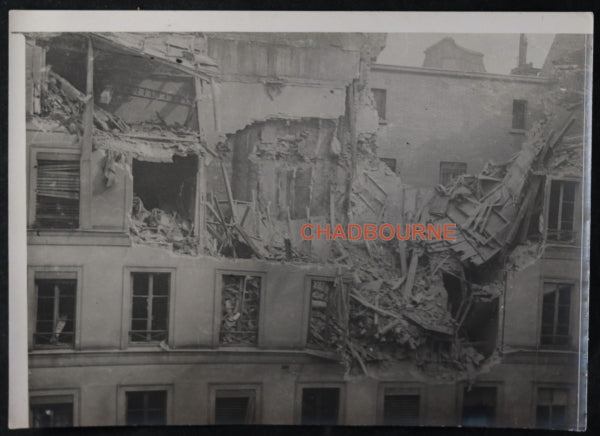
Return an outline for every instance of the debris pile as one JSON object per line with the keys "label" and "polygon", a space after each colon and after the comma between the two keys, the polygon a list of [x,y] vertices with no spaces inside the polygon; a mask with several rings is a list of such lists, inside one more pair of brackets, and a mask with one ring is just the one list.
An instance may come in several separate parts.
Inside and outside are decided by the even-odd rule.
{"label": "debris pile", "polygon": [[142,201],[138,196],[134,196],[133,203],[132,212],[130,216],[130,233],[134,242],[141,243],[158,247],[165,247],[181,254],[196,255],[198,250],[198,244],[197,239],[192,235],[193,225],[190,220],[182,218],[177,212],[169,213],[157,208],[155,208],[150,211],[146,210]]}

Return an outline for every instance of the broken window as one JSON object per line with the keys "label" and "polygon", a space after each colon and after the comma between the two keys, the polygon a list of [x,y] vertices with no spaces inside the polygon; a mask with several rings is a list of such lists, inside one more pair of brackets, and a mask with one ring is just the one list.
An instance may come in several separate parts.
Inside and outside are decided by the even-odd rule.
{"label": "broken window", "polygon": [[303,388],[302,394],[301,425],[338,425],[339,413],[340,388]]}
{"label": "broken window", "polygon": [[74,425],[73,418],[73,399],[72,395],[59,395],[53,396],[31,397],[29,401],[30,405],[30,427],[34,428],[55,427],[71,427]]}
{"label": "broken window", "polygon": [[221,296],[222,306],[222,318],[220,332],[220,344],[225,345],[258,345],[258,335],[261,289],[261,277],[257,276],[241,275],[222,275],[222,292]]}
{"label": "broken window", "polygon": [[537,393],[536,424],[536,428],[557,429],[564,429],[566,424],[567,403],[568,395],[568,390],[564,389],[546,388],[539,388]]}
{"label": "broken window", "polygon": [[446,186],[450,184],[459,176],[467,173],[467,164],[463,162],[454,162],[442,161],[440,163],[440,167],[439,184]]}
{"label": "broken window", "polygon": [[34,336],[34,345],[41,347],[73,347],[74,343],[75,307],[77,279],[36,279],[35,284],[37,297],[36,320]]}
{"label": "broken window", "polygon": [[470,388],[464,387],[463,400],[462,425],[465,426],[488,427],[494,426],[496,406],[497,391],[496,387],[474,387]]}
{"label": "broken window", "polygon": [[542,310],[541,340],[540,342],[542,346],[567,346],[570,342],[570,337],[569,335],[571,302],[572,284],[556,283],[544,283],[543,288],[544,292]]}
{"label": "broken window", "polygon": [[323,280],[311,279],[310,313],[309,320],[308,344],[330,349],[330,345],[335,344],[339,338],[337,334],[336,327],[330,312],[334,306],[334,296],[335,282],[331,280]]}
{"label": "broken window", "polygon": [[392,389],[386,389],[384,400],[383,421],[383,425],[415,426],[419,424],[420,396],[417,394],[403,394]]}
{"label": "broken window", "polygon": [[144,342],[163,341],[168,339],[168,322],[170,283],[171,278],[169,273],[149,273],[133,272],[132,277],[133,288],[132,297],[132,305],[130,339],[133,342]]}
{"label": "broken window", "polygon": [[378,115],[380,121],[386,121],[386,89],[377,89],[373,88],[372,91],[375,102]]}
{"label": "broken window", "polygon": [[132,391],[126,392],[126,425],[167,425],[167,391],[163,390],[149,390],[147,391]]}
{"label": "broken window", "polygon": [[548,218],[547,239],[553,241],[572,242],[575,238],[574,224],[575,202],[577,182],[573,182],[557,180],[552,180],[550,188],[550,196]]}
{"label": "broken window", "polygon": [[36,207],[36,214],[35,223],[37,227],[46,228],[78,228],[79,222],[80,161],[67,160],[37,159]]}
{"label": "broken window", "polygon": [[229,425],[254,424],[255,412],[256,408],[255,403],[255,390],[217,390],[215,397],[215,411],[214,424],[221,425]]}
{"label": "broken window", "polygon": [[527,100],[519,100],[515,99],[517,100],[513,100],[512,126],[513,129],[518,129],[522,130],[526,128],[526,124]]}
{"label": "broken window", "polygon": [[132,166],[134,194],[131,217],[131,226],[132,234],[140,240],[161,245],[172,245],[176,249],[184,249],[188,248],[193,252],[193,247],[187,247],[193,242],[189,240],[193,233],[195,223],[197,158],[193,156],[187,157],[173,156],[173,163],[167,163],[147,162],[134,159]]}
{"label": "broken window", "polygon": [[395,173],[396,173],[397,165],[397,160],[393,158],[380,158],[380,160],[384,163]]}

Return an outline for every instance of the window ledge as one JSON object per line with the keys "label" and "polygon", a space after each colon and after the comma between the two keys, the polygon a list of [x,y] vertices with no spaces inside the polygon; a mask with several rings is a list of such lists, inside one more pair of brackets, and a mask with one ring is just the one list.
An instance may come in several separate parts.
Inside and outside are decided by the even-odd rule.
{"label": "window ledge", "polygon": [[378,122],[379,125],[386,125],[389,123],[387,122],[389,121],[380,119]]}
{"label": "window ledge", "polygon": [[81,230],[77,229],[73,230],[63,229],[33,229],[29,228],[27,232],[28,238],[28,245],[103,245],[130,246],[131,242],[129,234],[124,231],[106,230]]}
{"label": "window ledge", "polygon": [[527,131],[526,129],[519,129],[511,128],[509,131],[510,134],[514,134],[525,135]]}

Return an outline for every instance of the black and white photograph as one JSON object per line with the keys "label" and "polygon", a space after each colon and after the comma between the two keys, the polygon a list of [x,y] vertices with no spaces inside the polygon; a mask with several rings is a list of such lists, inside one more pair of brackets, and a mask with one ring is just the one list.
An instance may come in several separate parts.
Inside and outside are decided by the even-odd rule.
{"label": "black and white photograph", "polygon": [[26,370],[18,427],[155,426],[172,425],[359,425],[585,429],[591,119],[592,25],[577,32],[522,31],[484,32],[401,31],[344,32],[196,31],[17,31],[21,60],[19,113],[23,128],[10,148],[22,150],[23,160],[11,167],[22,176],[23,281],[13,293],[23,294],[23,310],[11,310],[11,333],[21,338],[22,355],[11,350],[11,363]]}

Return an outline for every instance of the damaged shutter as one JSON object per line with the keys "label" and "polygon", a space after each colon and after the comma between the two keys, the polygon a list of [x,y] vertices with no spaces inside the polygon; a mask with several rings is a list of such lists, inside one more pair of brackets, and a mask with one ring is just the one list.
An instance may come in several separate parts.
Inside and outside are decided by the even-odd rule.
{"label": "damaged shutter", "polygon": [[80,179],[80,166],[79,161],[53,160],[37,160],[36,208],[36,222],[39,227],[48,228],[77,228],[79,224],[79,201]]}

